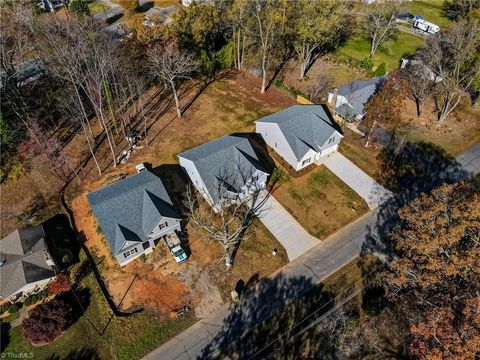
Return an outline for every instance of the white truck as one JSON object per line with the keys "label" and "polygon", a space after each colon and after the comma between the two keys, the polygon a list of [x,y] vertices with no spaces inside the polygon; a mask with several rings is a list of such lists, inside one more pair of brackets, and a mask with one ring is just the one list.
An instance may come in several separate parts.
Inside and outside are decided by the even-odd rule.
{"label": "white truck", "polygon": [[430,34],[433,34],[439,32],[440,30],[439,26],[423,19],[415,19],[413,26],[416,29],[418,29]]}
{"label": "white truck", "polygon": [[182,234],[178,234],[176,231],[175,233],[165,236],[165,242],[170,252],[174,257],[177,263],[182,263],[186,261],[187,260],[187,256],[185,252],[181,246],[181,238]]}

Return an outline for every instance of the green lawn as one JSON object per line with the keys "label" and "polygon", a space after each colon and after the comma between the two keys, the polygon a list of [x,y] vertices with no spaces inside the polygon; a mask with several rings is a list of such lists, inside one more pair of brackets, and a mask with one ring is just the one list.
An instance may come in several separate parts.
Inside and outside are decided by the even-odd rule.
{"label": "green lawn", "polygon": [[104,4],[99,2],[93,1],[94,2],[89,2],[88,6],[90,11],[90,14],[94,15],[109,9],[109,7],[108,6]]}
{"label": "green lawn", "polygon": [[[414,53],[423,46],[424,42],[422,38],[403,32],[397,31],[395,38],[388,41],[384,44],[382,48],[378,49],[373,59],[375,67],[379,65],[385,61],[387,72],[399,67],[400,61],[401,58]],[[337,53],[342,56],[356,60],[361,61],[369,56],[370,46],[369,40],[361,35],[358,35],[351,38],[337,50]]]}
{"label": "green lawn", "polygon": [[[286,173],[283,174],[280,186],[273,191],[273,195],[289,213],[293,215],[300,224],[311,234],[321,240],[353,221],[368,211],[368,207],[362,198],[330,171],[325,166],[321,165],[313,169],[307,173],[297,178],[293,178]],[[355,211],[351,210],[355,207]]]}
{"label": "green lawn", "polygon": [[407,11],[415,15],[420,15],[426,20],[436,24],[440,26],[441,30],[450,25],[451,21],[447,18],[443,16],[442,9],[443,0],[429,0],[427,1],[420,1],[404,2],[403,5]]}
{"label": "green lawn", "polygon": [[4,351],[15,353],[22,352],[33,353],[35,359],[66,358],[96,358],[94,354],[101,359],[121,359],[127,360],[140,358],[151,350],[191,325],[196,321],[192,314],[179,321],[164,317],[161,318],[142,313],[125,318],[111,317],[112,313],[99,288],[94,276],[90,274],[83,280],[82,285],[91,289],[91,300],[85,314],[60,337],[52,343],[44,346],[33,346],[23,338],[21,326],[10,330],[8,342]]}

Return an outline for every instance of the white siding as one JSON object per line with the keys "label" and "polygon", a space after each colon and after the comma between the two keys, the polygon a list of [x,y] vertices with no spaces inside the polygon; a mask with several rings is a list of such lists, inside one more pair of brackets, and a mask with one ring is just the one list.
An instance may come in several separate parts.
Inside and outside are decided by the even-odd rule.
{"label": "white siding", "polygon": [[268,145],[273,149],[289,164],[296,170],[298,166],[298,162],[294,153],[280,129],[277,124],[273,123],[257,122],[256,125],[256,132],[262,136],[267,145]]}
{"label": "white siding", "polygon": [[188,175],[190,179],[195,187],[202,195],[209,204],[213,206],[213,201],[200,175],[194,164],[191,160],[186,159],[182,157],[179,157],[179,161],[180,165]]}

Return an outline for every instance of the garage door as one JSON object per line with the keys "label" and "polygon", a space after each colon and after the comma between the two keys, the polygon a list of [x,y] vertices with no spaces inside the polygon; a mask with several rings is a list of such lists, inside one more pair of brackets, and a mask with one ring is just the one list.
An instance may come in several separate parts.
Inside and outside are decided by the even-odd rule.
{"label": "garage door", "polygon": [[338,144],[335,145],[321,151],[321,157],[322,157],[338,150]]}

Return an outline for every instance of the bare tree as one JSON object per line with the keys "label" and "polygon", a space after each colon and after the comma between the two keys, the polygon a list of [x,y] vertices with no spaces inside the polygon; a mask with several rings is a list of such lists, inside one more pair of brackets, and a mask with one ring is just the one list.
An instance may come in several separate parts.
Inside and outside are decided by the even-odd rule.
{"label": "bare tree", "polygon": [[237,164],[235,172],[223,170],[216,176],[217,182],[213,196],[215,198],[213,206],[203,199],[201,194],[189,187],[185,193],[184,202],[187,214],[195,229],[205,231],[208,235],[207,240],[214,240],[223,246],[223,257],[227,269],[233,265],[234,257],[232,253],[246,235],[247,231],[255,218],[260,216],[267,210],[264,205],[267,196],[262,193],[263,188],[255,179],[255,172],[253,168],[247,169]]}
{"label": "bare tree", "polygon": [[468,95],[474,81],[480,75],[480,58],[477,56],[480,48],[480,30],[477,22],[464,20],[453,24],[448,31],[439,33],[430,37],[424,50],[424,57],[426,64],[442,79],[437,83],[436,90],[436,96],[439,101],[438,112],[438,121],[443,122],[448,116],[458,105],[462,99]]}
{"label": "bare tree", "polygon": [[190,79],[193,72],[197,70],[198,65],[192,56],[180,50],[176,47],[171,45],[166,47],[156,46],[149,50],[147,54],[151,73],[165,83],[169,85],[173,93],[178,117],[182,117],[182,112],[180,106],[176,86],[176,82],[181,79]]}
{"label": "bare tree", "polygon": [[254,21],[253,25],[246,28],[253,37],[257,39],[260,48],[260,52],[262,73],[262,77],[261,94],[265,93],[266,87],[266,77],[270,58],[270,54],[275,44],[278,33],[278,27],[282,24],[283,14],[281,10],[284,6],[281,5],[279,1],[269,0],[255,0],[251,2],[250,11]]}
{"label": "bare tree", "polygon": [[373,57],[379,47],[386,42],[386,41],[394,36],[396,28],[396,22],[395,20],[400,10],[398,5],[393,3],[376,4],[372,6],[366,20],[364,21],[363,26],[367,34],[370,41],[370,57]]}
{"label": "bare tree", "polygon": [[332,85],[333,81],[332,77],[328,74],[321,73],[317,77],[314,85],[311,86],[309,90],[309,97],[312,102],[318,103],[322,101],[326,96],[328,92]]}
{"label": "bare tree", "polygon": [[402,77],[406,82],[408,86],[408,92],[410,96],[416,104],[417,117],[420,117],[421,113],[421,108],[429,94],[431,94],[433,87],[434,82],[431,78],[431,70],[422,62],[417,62],[413,61],[408,62],[406,67],[402,71]]}
{"label": "bare tree", "polygon": [[60,103],[60,108],[62,112],[68,120],[80,125],[84,133],[85,138],[90,152],[94,161],[96,167],[98,172],[101,176],[102,172],[94,151],[92,143],[93,142],[91,131],[88,131],[88,116],[86,115],[84,107],[81,101],[77,101],[75,95],[68,93],[63,98],[57,99]]}

